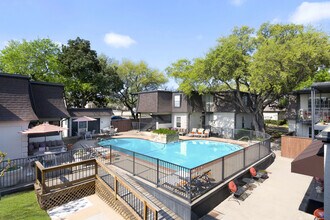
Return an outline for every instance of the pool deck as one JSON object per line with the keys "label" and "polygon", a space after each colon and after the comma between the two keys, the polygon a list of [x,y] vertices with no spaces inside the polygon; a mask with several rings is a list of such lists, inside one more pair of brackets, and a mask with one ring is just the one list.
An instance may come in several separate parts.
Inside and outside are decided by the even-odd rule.
{"label": "pool deck", "polygon": [[[250,195],[246,200],[239,203],[229,197],[217,206],[207,215],[202,218],[204,220],[238,220],[242,219],[253,220],[265,219],[272,220],[293,219],[300,220],[311,220],[315,218],[311,215],[298,210],[300,204],[312,179],[312,177],[291,173],[291,165],[292,159],[286,158],[280,156],[280,151],[276,151],[276,158],[273,164],[266,170],[270,172],[269,178],[262,183],[256,184],[253,190],[249,191]],[[135,137],[147,139],[145,136],[138,132],[123,132],[112,138],[129,137]],[[91,212],[88,219],[96,219],[101,215],[107,215],[104,209],[101,211]],[[74,145],[74,148],[79,148],[81,143],[84,143],[88,145],[93,145],[97,143],[97,140],[82,140]],[[76,216],[81,218],[81,211],[71,214],[72,220]],[[182,136],[179,139],[200,139],[198,138],[194,138]],[[108,205],[106,209],[110,212],[113,211]],[[208,138],[208,140],[219,140],[219,138],[212,138]],[[223,138],[224,142],[229,142],[230,140]],[[87,215],[88,211],[85,209],[86,216]]]}

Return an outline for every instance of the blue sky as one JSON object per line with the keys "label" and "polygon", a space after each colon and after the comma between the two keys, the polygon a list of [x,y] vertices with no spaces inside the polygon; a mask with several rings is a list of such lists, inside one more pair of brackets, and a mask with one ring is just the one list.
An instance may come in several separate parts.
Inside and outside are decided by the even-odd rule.
{"label": "blue sky", "polygon": [[29,40],[48,37],[56,42],[66,43],[68,39],[74,39],[78,36],[90,41],[93,49],[119,61],[126,58],[136,61],[144,60],[152,67],[162,71],[172,63],[181,58],[191,59],[202,56],[214,45],[219,37],[229,35],[233,27],[245,25],[256,28],[264,22],[285,23],[289,22],[311,24],[330,34],[330,1],[311,1],[307,2],[296,0],[278,0],[274,1],[266,0],[168,0],[164,1],[148,0],[93,0],[88,1],[80,0],[0,0],[1,11],[0,16],[0,48],[4,47],[9,40],[13,39],[18,40],[25,39]]}

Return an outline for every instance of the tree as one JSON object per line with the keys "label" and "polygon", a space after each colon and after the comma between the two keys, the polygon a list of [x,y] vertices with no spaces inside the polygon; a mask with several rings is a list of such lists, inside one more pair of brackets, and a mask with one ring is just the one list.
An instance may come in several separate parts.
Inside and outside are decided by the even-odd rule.
{"label": "tree", "polygon": [[307,28],[301,25],[288,24],[284,25],[267,23],[262,25],[257,32],[250,28],[245,26],[234,29],[232,34],[226,37],[219,38],[217,46],[209,51],[204,58],[196,59],[192,61],[186,60],[179,60],[171,66],[167,68],[167,73],[177,79],[179,83],[179,89],[188,94],[195,90],[200,93],[215,92],[219,92],[223,90],[238,91],[246,92],[252,102],[252,106],[245,106],[240,92],[235,93],[234,103],[243,110],[253,114],[253,123],[255,130],[264,131],[263,111],[266,106],[297,88],[298,85],[312,77],[319,71],[329,66],[330,54],[329,37],[325,34],[308,27]]}
{"label": "tree", "polygon": [[98,60],[96,51],[92,50],[90,46],[90,42],[87,40],[81,39],[78,37],[74,40],[69,40],[67,45],[62,45],[62,52],[59,56],[59,60],[62,66],[60,74],[66,78],[64,82],[66,86],[66,97],[68,106],[74,107],[78,107],[82,108],[90,101],[94,101],[98,95],[98,91],[95,87],[95,83],[96,75],[101,72],[101,66],[99,60]]}
{"label": "tree", "polygon": [[32,80],[45,81],[52,82],[56,82],[60,81],[59,76],[59,67],[58,56],[61,51],[58,45],[49,39],[36,39],[38,40],[29,41],[23,40],[22,42],[14,40],[10,41],[6,47],[0,52],[0,69],[4,72],[13,74],[16,73],[30,76]]}
{"label": "tree", "polygon": [[137,63],[135,63],[129,60],[124,60],[118,67],[117,71],[119,76],[123,83],[123,89],[118,92],[116,99],[124,104],[131,112],[132,117],[134,118],[136,117],[133,109],[136,105],[137,101],[137,96],[132,94],[143,91],[149,91],[157,89],[163,84],[167,82],[167,80],[164,74],[155,69],[150,68],[146,63],[142,61]]}

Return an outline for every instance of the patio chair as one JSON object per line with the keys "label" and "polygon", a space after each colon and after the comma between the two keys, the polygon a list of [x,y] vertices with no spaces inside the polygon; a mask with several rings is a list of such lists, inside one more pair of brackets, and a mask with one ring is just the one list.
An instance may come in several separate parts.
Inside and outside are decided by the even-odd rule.
{"label": "patio chair", "polygon": [[187,135],[190,136],[195,136],[193,135],[197,134],[197,128],[192,128],[192,131]]}
{"label": "patio chair", "polygon": [[255,168],[253,167],[251,167],[250,170],[249,170],[252,177],[252,178],[261,182],[263,182],[265,178],[266,180],[268,177],[267,171],[261,171],[263,172],[259,171],[257,172]]}
{"label": "patio chair", "polygon": [[235,182],[234,181],[230,181],[228,184],[228,187],[230,191],[233,195],[232,199],[233,197],[235,200],[236,201],[240,204],[238,200],[242,200],[243,201],[247,198],[248,194],[246,193],[245,193],[247,189],[243,187],[239,186],[236,186]]}
{"label": "patio chair", "polygon": [[92,140],[92,133],[88,131],[85,133],[85,140]]}
{"label": "patio chair", "polygon": [[193,135],[197,137],[202,137],[203,133],[204,133],[204,129],[202,128],[200,128],[198,129],[196,134]]}
{"label": "patio chair", "polygon": [[210,129],[206,129],[202,135],[200,136],[202,137],[206,137],[204,138],[209,137],[210,131]]}

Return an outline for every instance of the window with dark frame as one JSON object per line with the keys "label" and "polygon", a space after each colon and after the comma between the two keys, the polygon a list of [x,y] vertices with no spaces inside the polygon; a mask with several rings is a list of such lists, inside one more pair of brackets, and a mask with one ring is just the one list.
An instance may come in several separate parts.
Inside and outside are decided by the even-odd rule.
{"label": "window with dark frame", "polygon": [[174,107],[178,107],[177,108],[181,107],[181,95],[175,95],[174,98]]}
{"label": "window with dark frame", "polygon": [[181,128],[181,117],[176,117],[176,127]]}

